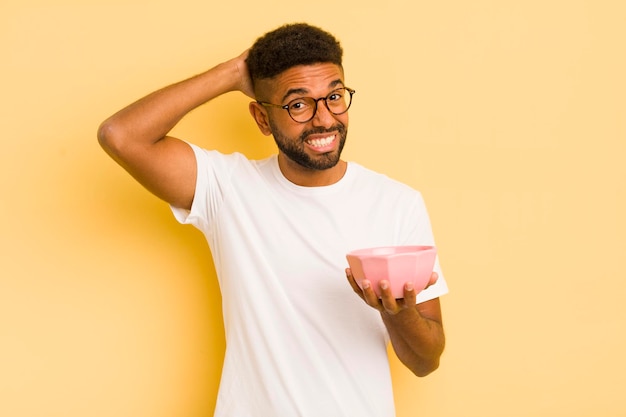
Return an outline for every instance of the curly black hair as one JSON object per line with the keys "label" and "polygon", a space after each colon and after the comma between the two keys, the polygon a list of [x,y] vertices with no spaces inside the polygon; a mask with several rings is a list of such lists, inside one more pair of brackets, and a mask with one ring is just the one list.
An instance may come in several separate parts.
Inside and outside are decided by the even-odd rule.
{"label": "curly black hair", "polygon": [[299,65],[309,65],[319,63],[331,63],[341,66],[343,51],[337,39],[329,33],[317,27],[304,23],[295,23],[282,26],[258,38],[249,51],[246,61],[251,78],[254,82],[260,79],[268,79],[280,74],[286,70]]}

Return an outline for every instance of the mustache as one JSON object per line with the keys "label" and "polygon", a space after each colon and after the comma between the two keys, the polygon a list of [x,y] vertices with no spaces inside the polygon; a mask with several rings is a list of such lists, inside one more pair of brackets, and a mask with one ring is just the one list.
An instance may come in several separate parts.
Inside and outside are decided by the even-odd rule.
{"label": "mustache", "polygon": [[321,127],[317,127],[307,130],[300,135],[300,140],[305,141],[308,136],[315,134],[320,134],[333,132],[337,131],[340,135],[345,136],[346,130],[345,125],[341,123],[337,123],[329,128]]}

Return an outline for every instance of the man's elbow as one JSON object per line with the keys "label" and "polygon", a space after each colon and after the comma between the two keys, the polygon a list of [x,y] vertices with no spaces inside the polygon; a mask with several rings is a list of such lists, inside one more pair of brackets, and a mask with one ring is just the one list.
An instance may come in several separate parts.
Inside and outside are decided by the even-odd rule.
{"label": "man's elbow", "polygon": [[115,154],[120,147],[123,141],[118,128],[116,128],[114,123],[112,123],[108,120],[105,120],[99,127],[97,132],[97,136],[98,142],[103,149],[108,153]]}
{"label": "man's elbow", "polygon": [[97,138],[100,145],[108,155],[121,165],[125,166],[124,161],[128,161],[136,150],[136,148],[129,139],[129,136],[125,130],[121,126],[117,125],[114,121],[106,120],[99,127],[97,133]]}
{"label": "man's elbow", "polygon": [[415,366],[408,366],[416,376],[420,377],[424,377],[432,373],[438,369],[440,364],[441,356],[443,355],[445,344],[445,338],[442,337],[439,343],[437,343],[429,353],[425,353],[416,360],[413,364]]}
{"label": "man's elbow", "polygon": [[418,377],[425,377],[437,370],[439,368],[440,362],[439,358],[436,359],[422,362],[412,369],[412,372]]}

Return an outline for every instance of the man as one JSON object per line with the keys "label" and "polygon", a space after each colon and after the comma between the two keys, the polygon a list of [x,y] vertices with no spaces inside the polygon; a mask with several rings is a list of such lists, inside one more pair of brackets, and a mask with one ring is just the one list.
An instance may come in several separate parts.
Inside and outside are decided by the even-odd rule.
{"label": "man", "polygon": [[[355,91],[345,85],[341,46],[331,34],[307,24],[285,25],[259,38],[250,50],[201,74],[155,92],[118,112],[102,124],[98,133],[100,143],[113,158],[150,191],[170,204],[179,222],[195,225],[204,233],[210,245],[222,293],[226,340],[226,351],[215,415],[243,417],[320,416],[394,416],[394,409],[386,346],[389,339],[400,360],[419,377],[436,370],[445,342],[438,296],[448,292],[437,263],[428,289],[418,293],[407,283],[403,299],[392,298],[387,282],[381,283],[382,298],[377,297],[368,282],[360,290],[346,266],[345,253],[364,247],[417,244],[434,245],[429,220],[420,194],[409,187],[340,158],[347,134],[348,112]],[[166,135],[191,110],[230,91],[239,91],[254,99],[248,109],[263,134],[273,136],[278,147],[278,154],[262,161],[251,161],[240,154],[223,155]]]}

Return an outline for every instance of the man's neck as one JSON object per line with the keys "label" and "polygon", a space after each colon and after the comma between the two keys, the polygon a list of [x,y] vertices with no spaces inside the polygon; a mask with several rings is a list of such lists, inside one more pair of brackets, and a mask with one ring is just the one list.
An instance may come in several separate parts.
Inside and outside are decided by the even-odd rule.
{"label": "man's neck", "polygon": [[278,165],[284,177],[291,182],[297,185],[305,187],[316,187],[332,185],[340,180],[344,175],[347,169],[347,165],[346,161],[340,160],[334,167],[323,170],[318,170],[304,167],[288,159],[284,155],[278,154]]}

